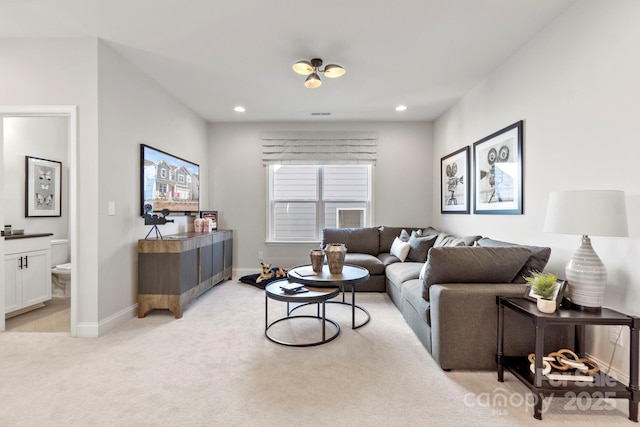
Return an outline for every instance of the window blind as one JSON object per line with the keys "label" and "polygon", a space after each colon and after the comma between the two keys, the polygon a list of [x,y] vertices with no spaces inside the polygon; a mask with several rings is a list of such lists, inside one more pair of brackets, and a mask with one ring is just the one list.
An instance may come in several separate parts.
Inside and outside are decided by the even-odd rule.
{"label": "window blind", "polygon": [[266,132],[262,134],[263,154],[263,165],[282,164],[296,165],[313,164],[368,164],[375,165],[377,158],[377,132],[335,131],[290,131],[288,132]]}

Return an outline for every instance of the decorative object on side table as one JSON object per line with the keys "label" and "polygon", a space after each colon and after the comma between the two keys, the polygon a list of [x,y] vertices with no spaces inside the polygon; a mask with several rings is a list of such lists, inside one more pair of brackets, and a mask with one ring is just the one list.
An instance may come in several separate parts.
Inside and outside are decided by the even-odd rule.
{"label": "decorative object on side table", "polygon": [[206,225],[203,226],[203,231],[207,232],[217,230],[218,226],[217,215],[218,217],[218,211],[200,211],[200,218],[206,220]]}
{"label": "decorative object on side table", "polygon": [[326,254],[330,272],[332,274],[341,274],[344,265],[344,261],[347,251],[346,245],[342,243],[329,243],[325,245],[324,250]]}
{"label": "decorative object on side table", "polygon": [[324,252],[320,249],[315,249],[310,251],[310,257],[312,268],[312,270],[316,273],[321,273],[323,269],[324,257]]}
{"label": "decorative object on side table", "polygon": [[166,224],[168,222],[174,223],[173,219],[170,220],[166,218],[170,213],[170,209],[162,209],[162,216],[153,213],[153,208],[151,204],[145,204],[144,208],[144,212],[143,216],[145,220],[145,225],[153,225],[153,226],[148,233],[145,238],[146,240],[152,232],[155,231],[156,238],[163,239],[162,235],[159,230],[158,225]]}
{"label": "decorative object on side table", "polygon": [[524,277],[528,287],[525,297],[532,300],[536,300],[537,306],[540,311],[544,313],[554,313],[561,302],[562,298],[562,292],[564,289],[564,281],[558,281],[557,276],[552,273],[542,273],[535,270],[530,277]]}
{"label": "decorative object on side table", "polygon": [[602,307],[607,279],[606,268],[592,247],[589,235],[613,237],[628,237],[625,196],[623,191],[599,190],[584,190],[582,191],[562,191],[550,192],[545,224],[545,231],[564,234],[582,235],[581,245],[572,256],[566,267],[566,278],[569,284],[568,297],[577,308],[590,311],[599,311]]}

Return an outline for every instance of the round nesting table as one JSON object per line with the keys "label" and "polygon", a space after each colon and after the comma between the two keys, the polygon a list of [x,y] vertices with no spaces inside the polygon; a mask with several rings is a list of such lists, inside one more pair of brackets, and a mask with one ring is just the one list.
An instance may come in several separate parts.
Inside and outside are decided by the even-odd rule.
{"label": "round nesting table", "polygon": [[[355,291],[356,285],[369,279],[369,273],[367,269],[358,266],[345,264],[341,274],[331,274],[328,265],[323,265],[323,272],[314,272],[311,265],[304,265],[292,268],[288,272],[288,280],[308,286],[325,287],[333,287],[338,286],[342,294],[342,301],[325,301],[328,303],[342,304],[351,306],[352,310],[352,330],[366,325],[370,320],[370,315],[368,311],[355,303]],[[355,310],[357,309],[364,313],[366,317],[365,321],[358,325],[355,324]],[[351,286],[351,302],[345,301],[345,286]],[[298,308],[296,306],[292,311]]]}
{"label": "round nesting table", "polygon": [[[340,326],[336,321],[326,318],[325,304],[328,300],[340,294],[340,287],[323,287],[321,288],[306,286],[308,292],[290,294],[286,292],[280,287],[290,283],[285,279],[268,284],[265,288],[265,335],[271,341],[282,345],[296,347],[305,347],[323,344],[331,341],[339,335],[340,331]],[[321,319],[322,339],[319,341],[300,343],[289,342],[277,339],[271,336],[269,332],[270,328],[274,325],[281,322],[293,320],[302,318]],[[269,324],[268,311],[268,299],[285,302],[287,303],[287,316],[277,319]],[[316,316],[310,315],[290,315],[297,307],[290,309],[289,303],[298,303],[305,305],[314,303],[318,305]],[[331,337],[326,338],[326,329],[327,323],[332,324],[335,328],[335,332]],[[322,304],[322,310],[319,309]]]}

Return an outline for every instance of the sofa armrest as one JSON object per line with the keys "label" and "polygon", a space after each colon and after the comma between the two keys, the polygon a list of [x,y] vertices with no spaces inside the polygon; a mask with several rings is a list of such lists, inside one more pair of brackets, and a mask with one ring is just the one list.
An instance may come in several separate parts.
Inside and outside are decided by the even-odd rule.
{"label": "sofa armrest", "polygon": [[[496,296],[519,297],[524,295],[526,286],[521,284],[505,283],[494,284],[478,283],[433,284],[429,292],[430,300],[432,355],[443,369],[474,369],[487,370],[496,368],[497,336],[497,313]],[[516,354],[526,354],[534,347],[529,347],[534,336],[534,329],[531,321],[509,310],[505,310],[505,349]]]}

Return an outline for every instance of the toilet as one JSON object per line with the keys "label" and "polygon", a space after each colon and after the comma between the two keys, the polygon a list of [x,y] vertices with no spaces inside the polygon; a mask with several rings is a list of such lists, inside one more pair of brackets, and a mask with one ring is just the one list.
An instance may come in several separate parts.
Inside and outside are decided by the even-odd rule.
{"label": "toilet", "polygon": [[52,292],[52,297],[70,298],[71,276],[70,248],[68,239],[51,239],[51,254]]}

